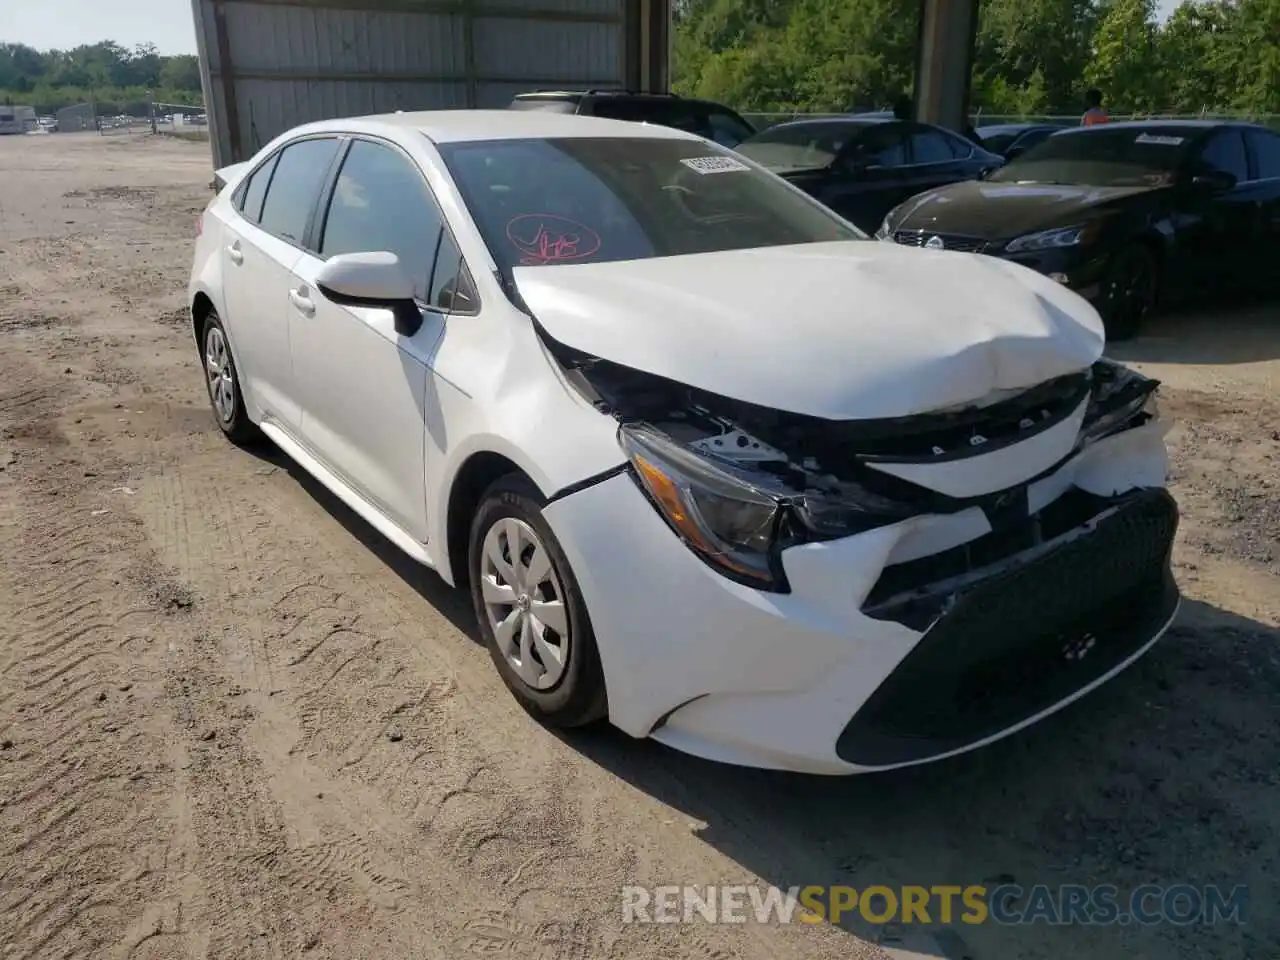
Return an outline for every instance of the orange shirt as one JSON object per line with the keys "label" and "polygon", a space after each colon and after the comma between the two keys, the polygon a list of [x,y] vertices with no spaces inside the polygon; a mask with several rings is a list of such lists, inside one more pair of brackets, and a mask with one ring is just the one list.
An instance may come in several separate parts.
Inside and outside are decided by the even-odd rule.
{"label": "orange shirt", "polygon": [[1109,122],[1109,118],[1105,111],[1101,107],[1089,109],[1083,116],[1081,123],[1084,126],[1091,126],[1099,124],[1104,124]]}

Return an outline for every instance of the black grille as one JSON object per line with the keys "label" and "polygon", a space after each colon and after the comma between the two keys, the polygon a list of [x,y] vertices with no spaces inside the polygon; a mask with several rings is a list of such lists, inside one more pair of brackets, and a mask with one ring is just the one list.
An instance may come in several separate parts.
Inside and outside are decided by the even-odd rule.
{"label": "black grille", "polygon": [[876,767],[922,759],[964,747],[993,735],[1049,707],[1106,673],[1146,643],[1172,614],[1178,600],[1168,561],[1178,519],[1176,504],[1165,491],[1145,491],[1132,496],[1111,511],[1036,551],[1034,559],[975,581],[951,594],[940,616],[917,645],[849,723],[837,741],[837,753],[846,761]]}
{"label": "black grille", "polygon": [[987,245],[987,241],[981,238],[968,236],[945,234],[937,234],[926,231],[899,231],[894,234],[894,241],[899,244],[917,247],[926,247],[929,241],[936,236],[943,244],[942,249],[967,253],[981,253]]}

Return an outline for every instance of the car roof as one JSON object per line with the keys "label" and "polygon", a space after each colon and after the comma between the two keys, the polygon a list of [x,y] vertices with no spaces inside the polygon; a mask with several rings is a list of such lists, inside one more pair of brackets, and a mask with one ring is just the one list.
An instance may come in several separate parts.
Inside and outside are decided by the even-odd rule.
{"label": "car roof", "polygon": [[534,111],[501,110],[449,110],[386,114],[321,121],[298,128],[297,133],[345,132],[383,134],[393,131],[415,130],[436,143],[513,139],[569,138],[583,137],[674,139],[702,140],[694,134],[655,124],[639,123],[595,117]]}
{"label": "car roof", "polygon": [[652,91],[637,91],[607,88],[609,89],[584,89],[580,90],[552,89],[527,91],[515,94],[514,99],[585,97],[589,96],[608,97],[623,97],[678,100],[683,98],[676,94]]}
{"label": "car roof", "polygon": [[1234,127],[1263,129],[1259,125],[1230,120],[1206,119],[1190,119],[1186,120],[1170,119],[1122,121],[1087,127],[1067,127],[1058,135],[1077,135],[1091,131],[1122,130],[1132,130],[1138,133],[1145,130],[1160,131],[1170,133],[1181,132],[1189,136],[1220,128]]}
{"label": "car roof", "polygon": [[883,116],[879,115],[869,114],[865,115],[843,115],[807,118],[785,121],[770,126],[759,132],[778,129],[790,129],[808,126],[831,126],[835,125],[857,127],[871,126],[891,122],[895,119],[892,115]]}
{"label": "car roof", "polygon": [[1015,122],[1013,123],[1005,123],[982,125],[975,129],[980,133],[986,131],[991,134],[1012,133],[1044,128],[1057,129],[1066,128],[1062,124],[1050,122]]}

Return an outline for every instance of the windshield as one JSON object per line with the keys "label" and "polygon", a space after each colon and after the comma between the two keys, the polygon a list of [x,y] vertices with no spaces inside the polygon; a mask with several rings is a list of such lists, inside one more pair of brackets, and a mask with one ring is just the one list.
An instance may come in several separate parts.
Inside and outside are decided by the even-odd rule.
{"label": "windshield", "polygon": [[437,147],[496,262],[507,275],[516,266],[618,261],[808,243],[863,239],[867,237],[779,179],[744,162],[729,151],[696,139],[622,138],[522,139],[442,144]]}
{"label": "windshield", "polygon": [[1061,134],[1049,137],[988,177],[991,182],[1024,182],[1078,184],[1096,186],[1159,186],[1171,182],[1175,171],[1180,164],[1193,137],[1194,131],[1180,128],[1098,127],[1077,133]]}
{"label": "windshield", "polygon": [[793,125],[785,124],[764,130],[736,147],[739,153],[772,170],[794,170],[823,168],[831,164],[843,148],[862,131],[863,125],[844,122],[831,124],[809,123]]}

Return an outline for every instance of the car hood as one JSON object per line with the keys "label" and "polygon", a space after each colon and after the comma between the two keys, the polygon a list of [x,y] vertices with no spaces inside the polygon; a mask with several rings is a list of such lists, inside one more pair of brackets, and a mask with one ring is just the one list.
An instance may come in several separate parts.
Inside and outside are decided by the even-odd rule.
{"label": "car hood", "polygon": [[516,267],[513,276],[521,297],[549,337],[585,353],[726,397],[784,411],[831,419],[870,419],[898,417],[971,403],[997,391],[1024,388],[1089,366],[1100,357],[1105,340],[1098,313],[1082,299],[1031,270],[994,258],[920,250],[867,241],[847,241],[618,262]]}
{"label": "car hood", "polygon": [[893,215],[890,225],[893,231],[903,230],[958,234],[991,240],[1011,238],[1028,232],[1076,224],[1094,209],[1128,197],[1153,192],[1154,187],[1105,187],[1047,184],[1027,184],[981,181],[967,181],[924,193],[906,202]]}

